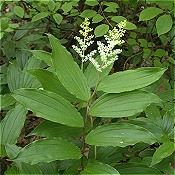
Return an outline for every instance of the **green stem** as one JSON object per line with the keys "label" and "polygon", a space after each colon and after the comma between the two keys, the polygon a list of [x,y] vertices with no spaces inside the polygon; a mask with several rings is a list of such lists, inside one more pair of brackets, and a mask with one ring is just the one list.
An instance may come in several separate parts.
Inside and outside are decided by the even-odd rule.
{"label": "green stem", "polygon": [[95,145],[94,148],[95,159],[96,161],[97,155],[97,149]]}
{"label": "green stem", "polygon": [[81,69],[83,73],[83,60],[82,58],[81,65]]}
{"label": "green stem", "polygon": [[90,116],[91,122],[91,127],[93,130],[93,120],[92,116]]}
{"label": "green stem", "polygon": [[97,91],[98,86],[100,81],[101,72],[100,71],[97,78],[97,82],[94,90],[90,98],[91,101],[93,97]]}
{"label": "green stem", "polygon": [[[88,119],[89,115],[89,111],[92,101],[92,99],[95,94],[97,90],[98,84],[99,86],[100,77],[101,73],[99,73],[98,76],[96,85],[94,90],[90,98],[87,103],[86,112],[86,114],[84,124],[82,128],[82,143],[83,141],[82,153],[83,155],[81,159],[81,167],[80,167],[83,171],[84,165],[84,155],[86,147],[85,134],[85,129]],[[92,124],[91,122],[91,126],[93,126],[93,120],[91,120]]]}

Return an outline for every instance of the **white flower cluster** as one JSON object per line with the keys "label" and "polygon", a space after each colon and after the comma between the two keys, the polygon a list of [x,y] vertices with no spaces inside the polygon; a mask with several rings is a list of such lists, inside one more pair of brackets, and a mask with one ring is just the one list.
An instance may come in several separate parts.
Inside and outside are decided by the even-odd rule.
{"label": "white flower cluster", "polygon": [[[93,35],[88,36],[89,32],[93,31],[92,30],[89,26],[90,23],[87,18],[86,18],[84,22],[79,26],[84,30],[80,30],[80,34],[82,34],[84,38],[84,39],[79,38],[81,37],[75,37],[75,38],[78,42],[80,46],[81,47],[73,46],[73,49],[79,54],[82,59],[83,63],[84,62],[88,60],[92,62],[92,63],[98,71],[102,72],[102,70],[109,66],[111,64],[116,60],[118,60],[118,54],[119,54],[123,51],[120,49],[115,49],[113,48],[117,45],[120,45],[124,43],[124,40],[120,39],[124,36],[125,31],[123,28],[125,27],[126,23],[126,21],[123,21],[118,24],[118,30],[115,26],[113,29],[114,30],[109,30],[107,35],[104,35],[107,45],[106,45],[100,41],[97,41],[98,48],[97,49],[92,51],[88,54],[85,57],[85,52],[88,46],[89,46],[95,41],[92,41]],[[93,57],[97,52],[97,50],[100,55],[100,58],[102,63],[100,65]]]}
{"label": "white flower cluster", "polygon": [[88,60],[87,59],[86,57],[85,59],[85,52],[90,45],[93,44],[94,41],[91,39],[95,36],[91,35],[88,34],[93,30],[93,29],[89,27],[90,23],[88,18],[85,18],[85,21],[79,26],[83,29],[79,31],[80,33],[83,37],[83,39],[80,39],[82,38],[76,36],[74,37],[77,41],[79,43],[79,47],[74,45],[72,46],[73,48],[79,55],[82,59],[83,62]]}

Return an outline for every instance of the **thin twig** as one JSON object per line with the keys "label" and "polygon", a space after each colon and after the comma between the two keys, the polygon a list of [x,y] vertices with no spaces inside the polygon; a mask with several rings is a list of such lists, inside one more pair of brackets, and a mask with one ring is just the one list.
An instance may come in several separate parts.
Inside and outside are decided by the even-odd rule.
{"label": "thin twig", "polygon": [[136,54],[129,57],[127,59],[124,64],[123,69],[124,71],[126,68],[126,63],[132,58],[143,53],[143,51],[137,53]]}
{"label": "thin twig", "polygon": [[103,16],[109,25],[113,28],[113,26],[106,17],[100,4],[99,5],[100,9]]}

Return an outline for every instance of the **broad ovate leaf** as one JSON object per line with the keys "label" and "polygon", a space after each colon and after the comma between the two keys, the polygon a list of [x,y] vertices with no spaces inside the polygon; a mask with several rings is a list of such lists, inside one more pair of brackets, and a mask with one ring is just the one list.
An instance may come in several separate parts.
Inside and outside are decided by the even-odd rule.
{"label": "broad ovate leaf", "polygon": [[30,50],[30,51],[33,55],[37,57],[37,59],[39,59],[43,61],[50,66],[53,66],[51,54],[48,52],[40,50]]}
{"label": "broad ovate leaf", "polygon": [[14,13],[21,18],[23,18],[24,14],[24,9],[23,8],[19,6],[15,6],[14,9]]}
{"label": "broad ovate leaf", "polygon": [[140,21],[146,21],[151,19],[164,12],[163,11],[163,10],[159,8],[153,7],[149,7],[147,8],[141,11],[143,12],[140,13],[139,20]]}
{"label": "broad ovate leaf", "polygon": [[161,101],[158,96],[147,91],[135,90],[136,91],[122,93],[118,94],[105,94],[95,101],[90,108],[89,113],[91,115],[101,117],[111,117],[113,118],[126,117],[134,115],[145,110],[147,106],[151,104],[152,103],[158,103]]}
{"label": "broad ovate leaf", "polygon": [[23,105],[19,104],[14,108],[8,111],[8,112],[5,117],[1,122],[1,132],[0,137],[1,143],[2,145],[6,145],[7,143],[12,144],[16,144],[16,143],[21,132],[21,130],[24,125],[25,119],[26,121],[26,115],[27,111],[24,107]]}
{"label": "broad ovate leaf", "polygon": [[60,24],[62,22],[63,16],[59,14],[54,14],[53,17],[57,24]]}
{"label": "broad ovate leaf", "polygon": [[150,105],[146,108],[145,113],[148,118],[150,122],[160,127],[162,127],[163,123],[162,125],[162,117],[158,108],[153,104]]}
{"label": "broad ovate leaf", "polygon": [[173,23],[172,17],[169,15],[163,15],[159,17],[156,22],[156,26],[157,32],[159,36],[168,32],[171,30]]}
{"label": "broad ovate leaf", "polygon": [[44,18],[50,15],[50,13],[48,12],[41,12],[39,13],[34,16],[33,17],[31,22],[34,22]]}
{"label": "broad ovate leaf", "polygon": [[90,18],[94,17],[97,13],[95,10],[87,9],[88,10],[84,10],[80,15],[81,17],[86,18]]}
{"label": "broad ovate leaf", "polygon": [[81,157],[81,153],[79,148],[77,147],[72,143],[66,140],[59,138],[51,138],[49,139],[41,139],[33,142],[21,149],[17,156],[12,160],[15,161],[19,161],[28,163],[32,165],[36,164],[40,162],[50,162],[56,160],[74,159],[78,159]]}
{"label": "broad ovate leaf", "polygon": [[115,146],[124,147],[129,145],[133,145],[137,143],[142,142],[150,144],[152,144],[156,142],[156,138],[152,133],[145,129],[139,126],[128,123],[120,122],[121,123],[106,124],[98,127],[91,131],[86,137],[86,143],[91,145],[100,146]]}
{"label": "broad ovate leaf", "polygon": [[136,162],[130,163],[131,162],[127,163],[119,163],[114,167],[121,173],[119,174],[126,175],[137,175],[135,174],[140,175],[163,175],[159,170],[153,167],[148,166],[142,163],[141,163],[134,161]]}
{"label": "broad ovate leaf", "polygon": [[154,67],[149,67],[151,68],[139,68],[135,70],[130,70],[118,72],[108,76],[101,80],[100,82],[97,90],[102,91],[109,93],[118,93],[127,91],[131,91],[137,89],[142,88],[149,85],[154,82],[158,80],[163,74],[166,70],[166,69]]}
{"label": "broad ovate leaf", "polygon": [[163,159],[169,156],[174,152],[174,148],[175,144],[172,142],[167,142],[163,143],[160,147],[158,147],[154,154],[152,158],[151,166],[152,164],[152,166],[162,161],[162,159]]}
{"label": "broad ovate leaf", "polygon": [[59,124],[60,123],[57,123],[49,121],[43,121],[42,123],[35,128],[32,132],[27,135],[28,136],[34,135],[39,136],[53,138],[53,137],[70,138],[77,138],[81,137],[82,133],[82,128],[72,127],[67,126]]}
{"label": "broad ovate leaf", "polygon": [[38,117],[42,117],[48,120],[66,125],[76,127],[82,127],[83,123],[83,119],[80,114],[71,104],[71,103],[66,100],[60,96],[52,92],[43,90],[35,89],[20,89],[16,91],[15,91],[13,96],[16,100],[21,102],[23,104],[30,110],[34,112]]}
{"label": "broad ovate leaf", "polygon": [[1,110],[9,106],[14,104],[16,101],[11,95],[12,94],[7,93],[9,94],[2,95],[0,96],[1,100],[0,107]]}
{"label": "broad ovate leaf", "polygon": [[94,31],[95,37],[100,37],[104,35],[108,32],[109,28],[110,27],[106,24],[102,24],[98,26],[97,26]]}
{"label": "broad ovate leaf", "polygon": [[56,75],[49,71],[44,69],[31,69],[26,72],[32,75],[37,78],[42,85],[44,89],[58,94],[59,95],[71,102],[82,101],[78,99],[67,90],[61,83]]}
{"label": "broad ovate leaf", "polygon": [[56,71],[56,73],[60,81],[67,90],[78,98],[84,101],[88,101],[90,97],[90,89],[88,85],[87,80],[83,73],[80,69],[79,67],[73,59],[71,54],[67,51],[65,47],[62,46],[59,42],[54,36],[49,34],[49,38],[52,48],[52,56],[54,67]]}
{"label": "broad ovate leaf", "polygon": [[99,175],[105,174],[110,175],[119,175],[119,173],[116,169],[111,166],[110,165],[99,162],[91,162],[87,164],[84,168],[83,173],[82,171],[81,175],[90,175],[88,174]]}
{"label": "broad ovate leaf", "polygon": [[126,27],[125,25],[124,29],[129,30],[133,30],[137,29],[137,26],[131,22],[127,21],[126,23]]}

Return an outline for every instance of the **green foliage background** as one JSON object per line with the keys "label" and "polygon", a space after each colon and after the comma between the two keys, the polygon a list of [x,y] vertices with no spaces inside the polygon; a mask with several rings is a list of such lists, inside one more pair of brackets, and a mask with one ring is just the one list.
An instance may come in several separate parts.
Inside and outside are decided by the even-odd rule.
{"label": "green foliage background", "polygon": [[[1,1],[1,29],[0,33],[1,43],[1,140],[2,173],[10,174],[105,174],[104,172],[112,174],[173,174],[173,167],[174,161],[173,157],[174,145],[173,139],[174,113],[174,69],[175,65],[174,40],[175,33],[174,14],[174,5],[172,0],[163,1],[159,0],[113,0],[105,1],[89,0],[83,1],[75,0],[69,1],[59,0],[37,1],[29,0],[21,1]],[[72,70],[72,76],[80,75],[81,79],[86,75],[88,86],[93,89],[96,82],[96,72],[89,63],[85,64],[84,76],[76,66],[81,64],[81,60],[71,46],[76,43],[73,36],[79,36],[79,26],[86,17],[92,22],[91,26],[94,30],[95,40],[103,40],[103,36],[110,29],[117,25],[120,21],[127,20],[125,42],[122,47],[123,51],[118,60],[103,75],[96,96],[105,103],[101,106],[95,101],[89,111],[91,116],[99,116],[93,118],[93,132],[90,119],[87,122],[87,126],[84,132],[87,136],[86,149],[83,150],[84,160],[82,168],[80,148],[84,147],[81,139],[74,139],[81,137],[83,120],[81,116],[85,118],[86,108],[86,101],[90,95],[87,85],[83,82],[80,89],[73,88],[72,82],[63,85],[64,80],[58,70],[63,68],[64,76],[69,76],[68,70]],[[137,113],[127,112],[113,119],[115,113],[130,107],[128,105],[121,107],[114,107],[115,111],[109,115],[105,113],[111,106],[116,101],[109,101],[114,97],[122,101],[124,97],[131,103],[141,102]],[[66,116],[65,112],[61,110],[56,114],[51,109],[44,112],[44,107],[33,103],[33,97],[38,97],[41,103],[50,102],[55,98],[57,102],[55,108],[60,105],[64,106],[70,115],[76,116],[75,119],[69,118],[65,121]],[[62,54],[69,55],[65,48],[71,53],[76,63],[60,59],[53,59],[54,55]],[[122,141],[115,138],[112,134],[120,132],[128,133],[123,139],[125,144],[121,146]],[[66,61],[67,71],[61,65],[56,71],[55,61]],[[29,143],[38,149],[37,154],[31,157],[32,150]],[[143,80],[141,85],[137,85],[137,79],[141,76],[148,77]],[[58,115],[57,120],[48,114],[52,113]],[[109,93],[120,93],[103,95],[102,91]],[[116,84],[115,77],[121,77]],[[89,50],[96,48],[95,43]],[[125,75],[129,75],[129,79],[124,79]],[[147,137],[139,138],[142,134]],[[120,82],[123,86],[116,86]],[[72,103],[76,108],[70,107]],[[24,101],[24,96],[29,99]],[[25,110],[25,105],[30,111]],[[41,88],[46,90],[44,94]],[[110,82],[115,86],[111,87]],[[158,96],[162,101],[157,100]],[[56,77],[56,73],[61,76]],[[110,125],[105,123],[115,123]],[[25,158],[26,154],[30,157]],[[122,91],[124,95],[120,96]],[[47,144],[50,145],[49,150]],[[152,69],[145,68],[152,67]]]}

